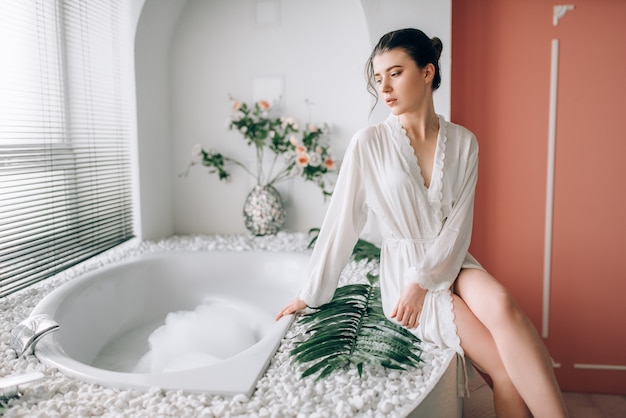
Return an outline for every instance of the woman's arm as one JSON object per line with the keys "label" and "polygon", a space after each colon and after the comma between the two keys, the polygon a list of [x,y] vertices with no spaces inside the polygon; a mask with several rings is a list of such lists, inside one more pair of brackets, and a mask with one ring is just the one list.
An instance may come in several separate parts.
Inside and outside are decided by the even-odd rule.
{"label": "woman's arm", "polygon": [[340,274],[350,257],[367,218],[365,185],[361,171],[360,135],[356,134],[352,139],[345,153],[334,190],[311,257],[309,279],[298,297],[309,306],[316,307],[330,301],[336,289]]}
{"label": "woman's arm", "polygon": [[421,288],[431,290],[443,290],[449,288],[457,277],[468,251],[471,239],[474,205],[474,197],[478,174],[478,145],[474,136],[472,135],[466,168],[459,191],[455,197],[454,204],[440,233],[420,264],[410,268],[408,280],[418,284]]}
{"label": "woman's arm", "polygon": [[337,286],[340,274],[351,256],[353,248],[365,223],[367,215],[365,200],[365,190],[360,170],[361,160],[358,149],[358,136],[354,135],[345,153],[334,190],[323,222],[315,244],[309,265],[309,278],[299,295],[280,311],[276,317],[276,321],[286,315],[292,314],[303,309],[307,306],[317,307],[331,300]]}

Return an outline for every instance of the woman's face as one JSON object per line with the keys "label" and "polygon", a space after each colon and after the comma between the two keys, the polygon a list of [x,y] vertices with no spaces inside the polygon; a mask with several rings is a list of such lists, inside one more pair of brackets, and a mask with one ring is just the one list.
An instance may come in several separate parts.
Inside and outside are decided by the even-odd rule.
{"label": "woman's face", "polygon": [[432,90],[430,86],[432,82],[432,69],[430,65],[421,70],[417,65],[403,49],[395,49],[376,55],[373,60],[374,78],[382,98],[393,114],[397,115],[421,109],[426,100],[432,96]]}

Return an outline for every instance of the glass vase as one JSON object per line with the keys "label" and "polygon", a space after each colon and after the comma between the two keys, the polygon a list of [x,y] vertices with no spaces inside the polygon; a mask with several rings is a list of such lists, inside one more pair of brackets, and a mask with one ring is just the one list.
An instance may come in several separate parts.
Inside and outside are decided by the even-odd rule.
{"label": "glass vase", "polygon": [[256,185],[250,192],[244,201],[243,212],[245,226],[251,234],[257,236],[274,235],[279,232],[286,219],[285,211],[281,197],[278,191],[273,187],[269,185]]}

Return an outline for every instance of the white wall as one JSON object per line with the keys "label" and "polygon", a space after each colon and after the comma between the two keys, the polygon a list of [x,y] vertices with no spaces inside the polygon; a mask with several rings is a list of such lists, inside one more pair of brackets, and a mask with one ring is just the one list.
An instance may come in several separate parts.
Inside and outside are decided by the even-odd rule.
{"label": "white wall", "polygon": [[[226,129],[225,124],[230,112],[229,94],[246,102],[253,99],[252,82],[255,77],[280,76],[284,81],[282,110],[303,122],[328,123],[332,126],[332,148],[341,157],[352,134],[361,127],[386,117],[386,110],[377,110],[370,121],[369,114],[372,100],[365,88],[364,65],[374,43],[383,33],[396,28],[414,26],[440,37],[444,43],[442,62],[442,87],[435,97],[438,112],[449,116],[450,0],[317,0],[278,0],[280,22],[271,25],[256,23],[257,0],[190,0],[186,1],[146,0],[137,31],[136,52],[141,212],[142,238],[157,238],[175,234],[200,233],[239,233],[245,231],[241,216],[242,204],[253,180],[241,170],[235,168],[230,183],[221,182],[202,167],[195,167],[187,178],[178,177],[189,161],[191,147],[198,143],[253,164],[253,154],[239,135]],[[280,188],[289,213],[285,229],[303,231],[321,224],[326,205],[316,186],[297,179],[281,184]],[[309,116],[305,98],[314,103]]]}
{"label": "white wall", "polygon": [[[362,10],[358,1],[310,0],[285,0],[280,3],[280,24],[264,25],[256,23],[256,2],[252,0],[213,0],[190,0],[181,16],[172,46],[172,131],[174,143],[173,159],[176,172],[183,171],[188,162],[193,144],[198,143],[244,160],[254,166],[253,149],[246,146],[240,134],[224,129],[231,110],[230,95],[245,101],[253,100],[252,82],[255,77],[278,76],[284,79],[283,112],[305,123],[308,118],[305,98],[313,102],[310,123],[328,122],[332,128],[332,148],[341,156],[351,134],[367,122],[369,98],[363,87],[363,58],[369,51],[368,35]],[[204,168],[196,167],[187,178],[175,178],[174,183],[174,224],[176,233],[224,233],[245,231],[241,216],[242,206],[247,193],[254,184],[253,179],[241,170],[233,168],[231,182],[225,183],[207,174]],[[320,225],[324,211],[324,199],[316,186],[298,179],[279,185],[288,213],[285,229],[303,230]]]}
{"label": "white wall", "polygon": [[[170,236],[174,232],[172,163],[171,159],[172,137],[170,126],[170,98],[169,94],[170,76],[170,46],[173,32],[178,22],[178,16],[187,1],[147,0],[138,21],[135,42],[135,58],[138,142],[137,147],[138,186],[137,191],[139,198],[138,208],[139,216],[135,221],[137,235],[144,239],[153,239]],[[140,3],[145,0],[133,0]]]}

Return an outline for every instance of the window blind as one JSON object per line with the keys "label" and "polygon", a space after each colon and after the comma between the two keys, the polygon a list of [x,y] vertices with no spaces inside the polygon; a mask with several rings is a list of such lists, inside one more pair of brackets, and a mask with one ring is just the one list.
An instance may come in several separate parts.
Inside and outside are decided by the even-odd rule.
{"label": "window blind", "polygon": [[132,37],[126,35],[124,0],[3,0],[0,4],[0,171],[0,298],[15,292],[133,237],[131,178],[130,113],[131,76],[128,63],[132,53]]}

